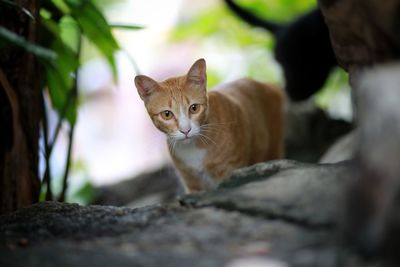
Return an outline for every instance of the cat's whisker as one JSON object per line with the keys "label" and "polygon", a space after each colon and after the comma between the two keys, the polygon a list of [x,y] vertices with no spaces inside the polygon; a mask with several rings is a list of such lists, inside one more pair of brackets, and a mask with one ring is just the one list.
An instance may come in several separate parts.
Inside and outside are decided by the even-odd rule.
{"label": "cat's whisker", "polygon": [[220,125],[229,124],[234,122],[236,121],[229,121],[225,122],[210,122],[203,125]]}
{"label": "cat's whisker", "polygon": [[224,128],[218,125],[210,125],[204,124],[206,125],[201,125],[200,128],[204,129],[202,128],[209,129],[217,129]]}
{"label": "cat's whisker", "polygon": [[172,146],[173,151],[172,154],[175,155],[175,151],[177,151],[175,149],[177,142],[174,138],[173,143],[173,148]]}
{"label": "cat's whisker", "polygon": [[200,128],[202,131],[206,131],[206,130],[210,131],[214,131],[217,132],[224,129],[225,128],[229,127],[229,126],[234,124],[237,122],[230,122],[226,123],[210,123],[201,125]]}
{"label": "cat's whisker", "polygon": [[209,144],[205,138],[200,135],[198,135],[199,139],[206,145],[210,145]]}
{"label": "cat's whisker", "polygon": [[173,143],[172,153],[170,154],[175,155],[176,153],[176,148],[175,150],[177,142],[175,139]]}
{"label": "cat's whisker", "polygon": [[208,126],[200,126],[200,129],[203,130],[219,130],[223,129],[222,127]]}
{"label": "cat's whisker", "polygon": [[208,140],[215,145],[217,145],[216,142],[206,135],[202,134],[199,134],[199,136],[201,136],[207,140]]}
{"label": "cat's whisker", "polygon": [[223,129],[222,128],[222,127],[211,126],[207,125],[202,125],[199,127],[201,131],[206,132],[218,132]]}
{"label": "cat's whisker", "polygon": [[174,135],[171,135],[171,138],[168,138],[168,141],[167,141],[169,148],[171,154],[174,155],[175,153],[175,149],[177,141],[176,140]]}
{"label": "cat's whisker", "polygon": [[201,129],[201,131],[199,132],[206,134],[215,134],[221,131],[218,130],[214,130],[206,129]]}
{"label": "cat's whisker", "polygon": [[217,123],[210,123],[204,124],[201,126],[218,126],[229,125],[237,123],[237,121],[229,121],[231,122]]}

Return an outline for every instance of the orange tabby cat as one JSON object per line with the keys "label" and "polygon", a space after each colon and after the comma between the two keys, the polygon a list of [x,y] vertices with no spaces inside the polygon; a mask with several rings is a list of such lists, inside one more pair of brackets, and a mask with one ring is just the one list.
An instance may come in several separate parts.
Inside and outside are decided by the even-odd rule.
{"label": "orange tabby cat", "polygon": [[282,131],[283,105],[283,93],[277,88],[249,79],[241,79],[224,85],[208,93],[206,89],[206,65],[204,59],[199,59],[193,64],[186,76],[174,77],[161,82],[157,82],[147,76],[139,75],[135,77],[136,87],[155,126],[167,135],[171,156],[183,180],[183,184],[188,192],[200,191],[215,187],[222,179],[230,174],[233,170],[259,162],[281,158],[283,154],[283,135]]}

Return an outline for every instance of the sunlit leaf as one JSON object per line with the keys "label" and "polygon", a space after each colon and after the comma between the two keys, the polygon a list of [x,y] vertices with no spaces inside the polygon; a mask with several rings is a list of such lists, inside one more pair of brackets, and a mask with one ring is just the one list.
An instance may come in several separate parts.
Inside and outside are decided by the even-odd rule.
{"label": "sunlit leaf", "polygon": [[80,35],[81,35],[79,27],[75,19],[70,16],[64,16],[60,21],[59,25],[60,31],[60,37],[65,44],[75,52],[78,52],[80,43],[79,38],[80,40]]}
{"label": "sunlit leaf", "polygon": [[115,60],[114,53],[119,50],[119,47],[111,32],[111,29],[106,20],[102,14],[99,10],[91,1],[73,0],[65,0],[65,2],[68,6],[71,12],[70,15],[76,20],[80,27],[83,33],[99,50],[105,57],[109,63],[111,67],[113,75],[116,80],[116,73],[117,73]]}
{"label": "sunlit leaf", "polygon": [[305,12],[317,4],[315,0],[304,0],[300,1],[286,0],[235,0],[236,3],[260,17],[266,19],[272,20],[278,22],[286,22],[291,20],[295,17]]}
{"label": "sunlit leaf", "polygon": [[45,8],[41,8],[39,12],[40,15],[42,19],[51,19],[52,15],[52,13],[46,9]]}
{"label": "sunlit leaf", "polygon": [[56,7],[63,13],[66,14],[70,13],[70,11],[68,5],[66,5],[66,3],[62,0],[51,0],[51,3]]}

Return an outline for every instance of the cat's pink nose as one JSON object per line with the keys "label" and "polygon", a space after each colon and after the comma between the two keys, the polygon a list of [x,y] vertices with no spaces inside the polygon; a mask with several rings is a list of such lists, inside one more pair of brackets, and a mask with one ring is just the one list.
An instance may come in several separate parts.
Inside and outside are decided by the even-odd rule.
{"label": "cat's pink nose", "polygon": [[189,133],[191,130],[191,128],[187,129],[189,130],[183,130],[179,129],[179,131],[185,135],[187,137]]}

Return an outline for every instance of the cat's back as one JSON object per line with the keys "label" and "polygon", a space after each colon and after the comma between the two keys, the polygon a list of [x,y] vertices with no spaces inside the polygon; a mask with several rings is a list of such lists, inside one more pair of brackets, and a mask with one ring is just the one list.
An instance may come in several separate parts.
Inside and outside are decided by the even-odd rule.
{"label": "cat's back", "polygon": [[[250,111],[254,109],[261,109],[268,113],[275,109],[280,110],[283,108],[284,96],[284,91],[274,85],[261,82],[247,78],[243,78],[215,87],[209,94],[211,98],[226,98],[230,102],[242,107],[246,110]],[[219,102],[227,102],[222,100]]]}
{"label": "cat's back", "polygon": [[237,139],[231,141],[244,144],[247,139],[246,149],[249,150],[243,154],[252,154],[249,163],[253,163],[273,159],[281,158],[283,155],[283,124],[284,92],[278,87],[273,85],[260,82],[247,78],[243,78],[220,86],[209,92],[210,116],[215,118],[218,122],[234,121],[235,125],[231,127],[232,138]]}

